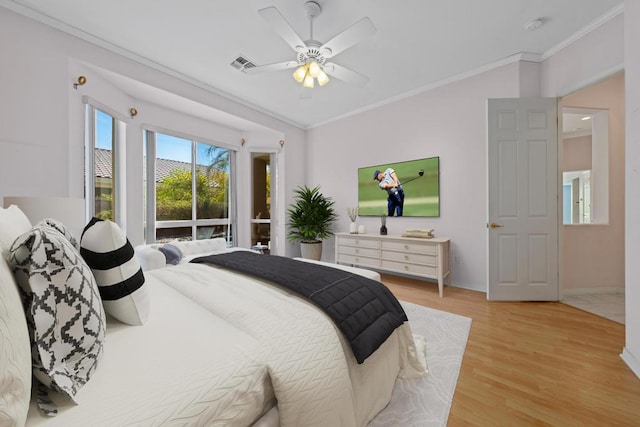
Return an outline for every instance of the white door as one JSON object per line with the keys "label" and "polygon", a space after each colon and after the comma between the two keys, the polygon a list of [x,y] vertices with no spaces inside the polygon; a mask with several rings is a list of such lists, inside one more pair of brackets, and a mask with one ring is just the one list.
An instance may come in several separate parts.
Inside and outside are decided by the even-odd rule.
{"label": "white door", "polygon": [[549,301],[558,299],[558,225],[557,102],[555,98],[525,99],[489,99],[488,104],[488,285],[487,299],[492,300],[526,300]]}

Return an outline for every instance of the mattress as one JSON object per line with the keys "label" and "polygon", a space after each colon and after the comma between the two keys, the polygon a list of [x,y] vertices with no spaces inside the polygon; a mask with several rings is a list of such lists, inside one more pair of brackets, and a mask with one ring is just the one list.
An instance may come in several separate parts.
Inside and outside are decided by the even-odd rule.
{"label": "mattress", "polygon": [[26,426],[112,426],[203,425],[248,426],[275,405],[273,391],[266,366],[259,359],[259,340],[231,325],[221,317],[184,297],[175,290],[147,275],[147,284],[152,300],[150,316],[145,326],[131,326],[109,319],[104,354],[93,377],[77,394],[77,405],[55,393],[51,394],[58,406],[57,417],[46,417],[40,414],[33,398],[27,420]]}

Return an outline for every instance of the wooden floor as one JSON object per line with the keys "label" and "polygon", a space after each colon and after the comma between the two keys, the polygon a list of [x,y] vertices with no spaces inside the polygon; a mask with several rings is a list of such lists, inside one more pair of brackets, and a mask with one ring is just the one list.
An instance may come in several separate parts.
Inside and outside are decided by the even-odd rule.
{"label": "wooden floor", "polygon": [[382,280],[399,299],[472,318],[472,324],[447,426],[640,426],[640,381],[619,356],[624,346],[625,326],[558,302],[488,302],[484,293],[445,286],[444,298],[439,298],[436,284],[383,274]]}

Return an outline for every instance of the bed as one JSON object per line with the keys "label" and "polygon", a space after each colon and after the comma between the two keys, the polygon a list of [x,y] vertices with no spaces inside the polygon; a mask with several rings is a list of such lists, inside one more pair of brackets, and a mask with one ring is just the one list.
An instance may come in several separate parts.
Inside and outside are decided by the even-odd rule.
{"label": "bed", "polygon": [[[0,416],[0,425],[11,418],[19,425],[39,426],[108,425],[162,425],[287,426],[325,425],[364,426],[388,404],[397,377],[426,376],[424,341],[414,337],[407,322],[395,330],[383,344],[361,364],[357,362],[344,336],[324,312],[292,292],[246,275],[209,265],[189,263],[193,258],[205,254],[233,252],[221,238],[180,244],[182,255],[177,265],[168,265],[159,245],[145,245],[135,248],[136,259],[143,268],[149,309],[143,326],[131,326],[106,315],[104,350],[91,377],[78,392],[74,402],[61,394],[50,393],[59,413],[51,418],[41,414],[36,397],[31,395],[29,352],[24,313],[16,309],[19,298],[15,279],[4,255],[0,261],[0,326],[13,332],[2,336],[4,349],[9,341],[14,354],[0,353],[0,362],[11,367],[0,378]],[[338,268],[371,278],[379,278],[375,272],[342,266]],[[0,217],[0,242],[5,231]]]}

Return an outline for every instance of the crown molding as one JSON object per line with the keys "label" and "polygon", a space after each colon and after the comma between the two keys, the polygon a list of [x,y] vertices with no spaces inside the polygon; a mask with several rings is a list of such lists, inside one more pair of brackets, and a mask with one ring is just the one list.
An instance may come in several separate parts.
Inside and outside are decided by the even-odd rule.
{"label": "crown molding", "polygon": [[246,101],[232,95],[215,87],[181,73],[173,69],[160,64],[154,61],[97,37],[73,26],[69,25],[47,15],[15,2],[11,0],[0,0],[0,6],[65,33],[117,54],[138,63],[144,65],[199,88],[233,102],[300,129],[306,129],[303,125],[286,118]]}
{"label": "crown molding", "polygon": [[[555,54],[608,22],[620,14],[624,12],[624,4],[620,4],[560,43],[541,54],[526,52],[517,53],[469,71],[462,73],[413,89],[404,93],[358,109],[316,124],[306,126],[274,113],[235,96],[213,86],[207,84],[161,64],[97,37],[77,28],[61,22],[49,16],[11,0],[0,0],[0,6],[66,33],[115,53],[133,61],[149,67],[206,91],[292,126],[304,130],[309,130],[396,102],[428,91],[466,79],[515,62],[524,61],[538,63],[542,62]],[[620,67],[607,72],[615,71]]]}
{"label": "crown molding", "polygon": [[560,43],[545,52],[541,56],[541,60],[543,61],[547,59],[590,33],[624,12],[624,4],[621,3],[591,23],[581,29]]}
{"label": "crown molding", "polygon": [[522,52],[507,57],[466,72],[455,75],[403,93],[398,95],[353,111],[306,128],[311,129],[318,127],[340,120],[396,102],[416,95],[472,77],[515,62],[525,61],[530,62],[541,62],[540,55],[533,53]]}

